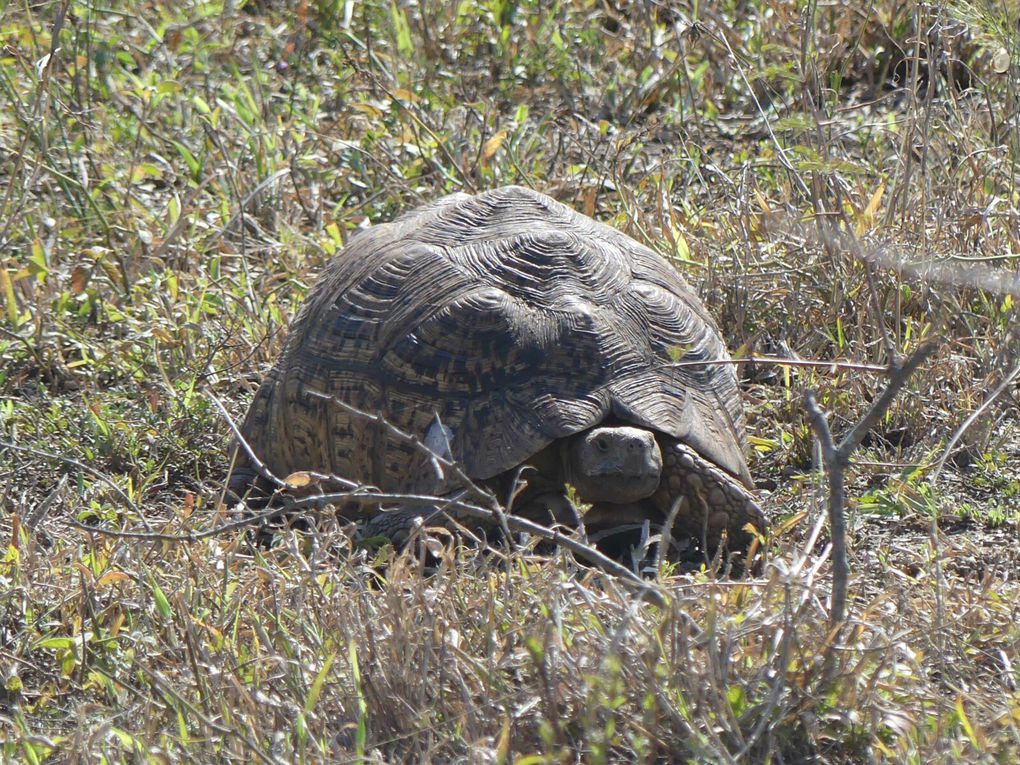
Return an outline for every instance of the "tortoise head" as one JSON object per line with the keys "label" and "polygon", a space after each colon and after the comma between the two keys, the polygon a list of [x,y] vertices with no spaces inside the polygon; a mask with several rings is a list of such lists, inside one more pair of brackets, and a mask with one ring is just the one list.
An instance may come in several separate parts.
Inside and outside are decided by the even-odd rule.
{"label": "tortoise head", "polygon": [[660,449],[652,431],[630,426],[603,426],[584,431],[567,440],[563,455],[565,476],[577,491],[580,498],[587,502],[629,503],[648,497],[658,488],[663,464]]}

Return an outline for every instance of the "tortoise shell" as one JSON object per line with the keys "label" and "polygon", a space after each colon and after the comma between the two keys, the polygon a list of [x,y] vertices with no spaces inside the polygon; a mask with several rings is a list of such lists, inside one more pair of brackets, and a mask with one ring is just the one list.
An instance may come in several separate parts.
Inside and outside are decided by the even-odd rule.
{"label": "tortoise shell", "polygon": [[679,440],[744,484],[752,485],[746,464],[743,416],[734,370],[717,327],[692,289],[661,256],[631,238],[533,190],[511,186],[475,195],[453,194],[359,234],[326,267],[291,327],[283,354],[258,391],[241,429],[251,448],[279,478],[303,469],[328,473],[390,491],[413,491],[421,484],[421,451],[386,429],[335,404],[331,398],[383,419],[405,432],[423,439],[436,415],[448,429],[450,453],[473,479],[488,479],[516,467],[553,442],[609,420],[642,426]]}

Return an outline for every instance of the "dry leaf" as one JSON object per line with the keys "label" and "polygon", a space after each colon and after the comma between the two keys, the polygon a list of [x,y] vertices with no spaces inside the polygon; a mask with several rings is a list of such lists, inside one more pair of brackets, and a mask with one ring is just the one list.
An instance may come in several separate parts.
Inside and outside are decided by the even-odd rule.
{"label": "dry leaf", "polygon": [[284,483],[290,488],[299,488],[304,487],[310,484],[312,480],[311,476],[308,472],[302,471],[289,474],[284,480]]}
{"label": "dry leaf", "polygon": [[100,588],[124,581],[130,581],[131,577],[127,573],[120,571],[111,571],[102,575],[96,583],[96,587]]}
{"label": "dry leaf", "polygon": [[871,197],[868,204],[865,209],[858,217],[855,226],[855,232],[858,236],[862,236],[873,222],[876,214],[878,212],[885,190],[885,185],[883,182],[876,190]]}
{"label": "dry leaf", "polygon": [[864,212],[865,217],[872,218],[878,210],[885,191],[885,185],[883,182],[876,190],[872,196]]}
{"label": "dry leaf", "polygon": [[396,99],[402,100],[411,103],[417,102],[419,99],[418,95],[409,90],[401,88],[399,88],[392,91],[392,96]]}
{"label": "dry leaf", "polygon": [[349,106],[352,109],[363,113],[374,119],[381,119],[385,114],[384,110],[373,104],[367,103],[354,103]]}
{"label": "dry leaf", "polygon": [[87,269],[79,265],[74,267],[71,276],[71,295],[78,295],[85,291],[89,278],[89,274]]}
{"label": "dry leaf", "polygon": [[486,165],[496,153],[506,138],[507,134],[507,130],[501,130],[488,139],[483,145],[482,149],[481,158],[482,164]]}

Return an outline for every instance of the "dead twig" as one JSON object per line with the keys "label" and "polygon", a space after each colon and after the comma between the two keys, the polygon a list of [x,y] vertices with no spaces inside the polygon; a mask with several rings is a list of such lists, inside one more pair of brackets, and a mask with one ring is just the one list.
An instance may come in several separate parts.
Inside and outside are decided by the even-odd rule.
{"label": "dead twig", "polygon": [[833,372],[838,371],[860,371],[884,374],[888,372],[888,368],[881,365],[832,360],[828,361],[809,360],[786,357],[762,355],[750,355],[737,358],[711,359],[705,360],[677,361],[669,364],[668,368],[698,367],[719,365],[770,364],[781,366],[827,369]]}

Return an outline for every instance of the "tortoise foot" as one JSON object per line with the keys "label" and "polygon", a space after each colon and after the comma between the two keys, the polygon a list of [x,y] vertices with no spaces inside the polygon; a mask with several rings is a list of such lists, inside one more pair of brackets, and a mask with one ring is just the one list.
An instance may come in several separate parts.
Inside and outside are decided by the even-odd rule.
{"label": "tortoise foot", "polygon": [[668,518],[675,502],[680,500],[681,504],[674,522],[674,534],[681,533],[702,541],[707,551],[711,553],[718,549],[725,531],[728,549],[733,552],[743,552],[750,546],[756,534],[765,534],[768,525],[764,514],[752,494],[736,478],[702,457],[693,448],[675,441],[663,449],[663,472],[660,486],[651,499],[663,517]]}

